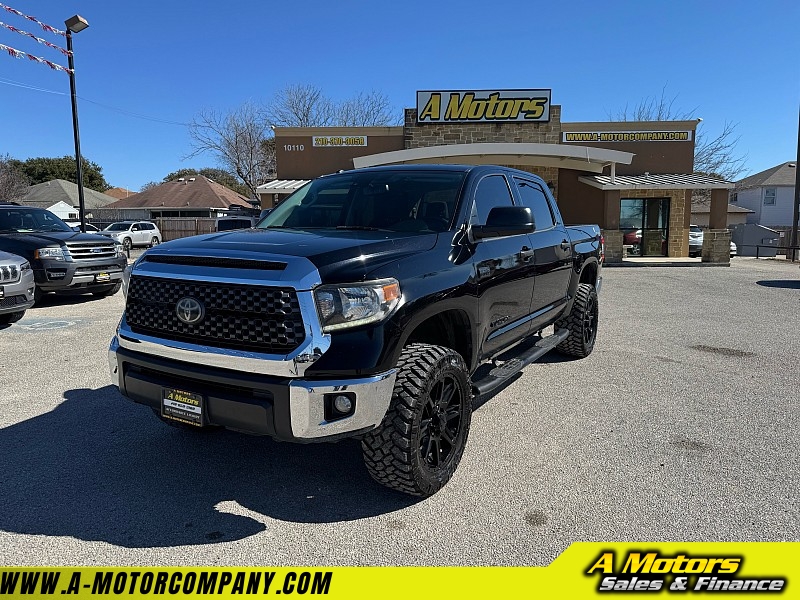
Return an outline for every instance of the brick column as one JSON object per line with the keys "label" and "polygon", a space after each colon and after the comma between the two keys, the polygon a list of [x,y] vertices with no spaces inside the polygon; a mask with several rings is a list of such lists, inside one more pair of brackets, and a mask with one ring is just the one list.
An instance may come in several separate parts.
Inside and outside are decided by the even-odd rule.
{"label": "brick column", "polygon": [[730,232],[726,229],[711,229],[704,232],[702,252],[702,262],[730,265],[730,243],[731,239]]}
{"label": "brick column", "polygon": [[602,231],[605,241],[605,263],[609,264],[622,262],[623,240],[623,233],[618,229],[607,229]]}
{"label": "brick column", "polygon": [[714,230],[721,230],[727,228],[727,217],[728,193],[728,189],[711,189],[711,200],[709,220],[709,229]]}
{"label": "brick column", "polygon": [[619,229],[620,213],[621,209],[620,200],[620,190],[606,190],[604,193],[604,222],[600,224],[603,229],[614,230]]}

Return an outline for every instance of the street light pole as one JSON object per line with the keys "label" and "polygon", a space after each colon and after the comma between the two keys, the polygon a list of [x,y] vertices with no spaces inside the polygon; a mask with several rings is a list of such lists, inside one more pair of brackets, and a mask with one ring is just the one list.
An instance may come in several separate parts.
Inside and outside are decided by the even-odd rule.
{"label": "street light pole", "polygon": [[88,27],[88,22],[78,15],[76,15],[65,21],[70,83],[73,127],[76,160],[77,182],[79,203],[80,231],[86,232],[85,213],[85,205],[83,184],[82,177],[82,160],[80,148],[80,141],[76,90],[72,38],[72,33],[80,32]]}
{"label": "street light pole", "polygon": [[[800,163],[800,112],[799,110],[798,127],[798,147],[795,165],[794,207],[790,242],[790,246],[798,246],[798,220],[800,217],[800,166],[797,165]],[[794,261],[796,256],[796,250],[792,250],[792,261]]]}

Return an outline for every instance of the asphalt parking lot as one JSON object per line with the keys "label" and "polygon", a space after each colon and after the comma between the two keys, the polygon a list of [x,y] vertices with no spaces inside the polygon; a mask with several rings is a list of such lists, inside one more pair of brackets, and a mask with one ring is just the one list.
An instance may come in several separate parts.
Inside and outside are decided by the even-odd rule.
{"label": "asphalt parking lot", "polygon": [[362,464],[358,442],[301,446],[231,433],[192,434],[163,426],[148,410],[123,399],[109,383],[106,349],[123,307],[123,296],[52,298],[0,333],[0,562],[4,565],[547,565],[573,541],[662,541],[800,540],[800,444],[796,443],[800,422],[800,268],[782,261],[736,258],[731,268],[606,268],[601,300],[601,325],[595,352],[585,360],[568,360],[552,355],[531,366],[512,384],[475,410],[468,446],[455,477],[442,491],[425,501],[400,495],[373,483]]}

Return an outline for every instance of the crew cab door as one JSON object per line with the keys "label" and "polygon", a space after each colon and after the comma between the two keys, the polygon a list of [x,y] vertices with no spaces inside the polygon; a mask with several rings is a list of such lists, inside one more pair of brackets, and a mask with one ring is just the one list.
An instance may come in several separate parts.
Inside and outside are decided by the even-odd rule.
{"label": "crew cab door", "polygon": [[522,205],[531,209],[534,217],[535,231],[529,235],[534,254],[535,288],[531,298],[530,312],[532,316],[531,327],[535,331],[544,325],[560,312],[567,300],[567,295],[572,274],[572,248],[570,238],[557,210],[551,202],[549,196],[538,182],[518,177],[513,178]]}
{"label": "crew cab door", "polygon": [[[529,315],[534,283],[531,242],[527,234],[482,239],[476,242],[473,258],[473,278],[477,289],[480,339],[482,343],[481,357],[489,355],[527,335],[530,328]],[[490,210],[497,206],[513,206],[512,196],[505,176],[501,174],[491,174],[482,178],[476,185],[469,225],[485,225]]]}

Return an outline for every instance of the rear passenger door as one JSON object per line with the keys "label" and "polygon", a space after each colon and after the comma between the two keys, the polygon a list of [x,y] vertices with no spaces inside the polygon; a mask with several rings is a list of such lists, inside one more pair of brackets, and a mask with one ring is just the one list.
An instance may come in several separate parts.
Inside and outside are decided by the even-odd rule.
{"label": "rear passenger door", "polygon": [[[482,344],[482,357],[490,355],[527,335],[529,328],[528,316],[533,288],[531,243],[527,234],[484,239],[476,243],[473,257],[474,269],[473,275],[479,299],[480,328]],[[506,177],[501,174],[491,174],[480,179],[475,188],[470,221],[470,225],[484,225],[490,210],[496,206],[513,206],[512,195]]]}
{"label": "rear passenger door", "polygon": [[571,276],[572,255],[570,239],[565,227],[556,217],[557,211],[552,207],[550,197],[536,180],[514,177],[516,188],[523,206],[530,208],[534,217],[535,231],[529,235],[534,253],[535,287],[530,308],[532,315],[532,330],[537,330],[562,308],[567,299],[567,294]]}

